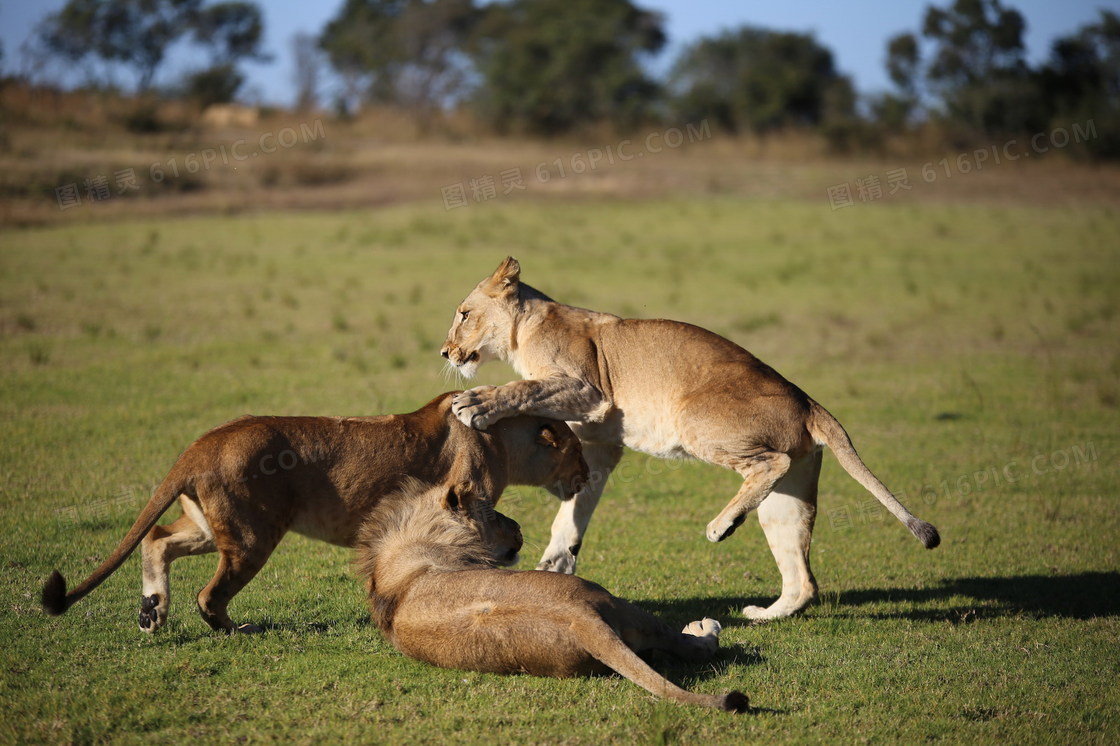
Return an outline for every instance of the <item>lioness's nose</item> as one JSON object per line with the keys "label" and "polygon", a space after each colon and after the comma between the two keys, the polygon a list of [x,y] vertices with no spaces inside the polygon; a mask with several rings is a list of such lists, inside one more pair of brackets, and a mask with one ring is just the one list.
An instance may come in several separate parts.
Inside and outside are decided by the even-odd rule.
{"label": "lioness's nose", "polygon": [[444,346],[446,347],[442,348],[440,353],[442,357],[446,358],[444,359],[449,359],[449,347]]}

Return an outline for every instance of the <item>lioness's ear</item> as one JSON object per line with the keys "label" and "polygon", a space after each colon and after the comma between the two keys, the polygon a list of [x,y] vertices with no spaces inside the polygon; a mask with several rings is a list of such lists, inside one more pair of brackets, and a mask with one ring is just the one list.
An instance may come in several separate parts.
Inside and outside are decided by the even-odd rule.
{"label": "lioness's ear", "polygon": [[517,260],[512,257],[508,257],[501,263],[489,279],[489,284],[492,291],[496,294],[502,294],[510,292],[516,292],[517,286],[519,282],[520,266]]}
{"label": "lioness's ear", "polygon": [[541,426],[536,440],[538,444],[554,448],[559,448],[559,440],[554,429],[551,425],[546,424]]}

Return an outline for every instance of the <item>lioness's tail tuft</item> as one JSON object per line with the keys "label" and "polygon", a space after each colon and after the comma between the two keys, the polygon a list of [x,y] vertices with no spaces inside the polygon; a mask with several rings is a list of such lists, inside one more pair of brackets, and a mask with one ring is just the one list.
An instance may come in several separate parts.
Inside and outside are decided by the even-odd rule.
{"label": "lioness's tail tuft", "polygon": [[58,570],[54,570],[44,585],[41,597],[42,607],[47,614],[54,616],[62,615],[68,608],[66,596],[66,583],[65,579]]}
{"label": "lioness's tail tuft", "polygon": [[749,698],[743,693],[736,691],[730,691],[724,698],[722,709],[729,712],[740,713],[746,712],[749,708]]}
{"label": "lioness's tail tuft", "polygon": [[927,549],[933,549],[939,546],[941,540],[937,529],[931,524],[916,518],[914,518],[907,522],[907,526],[912,533],[918,538]]}
{"label": "lioness's tail tuft", "polygon": [[913,515],[868,468],[859,456],[841,424],[817,402],[810,400],[810,410],[807,427],[810,434],[818,444],[828,445],[845,471],[873,495],[929,549],[937,547],[941,540],[935,527]]}

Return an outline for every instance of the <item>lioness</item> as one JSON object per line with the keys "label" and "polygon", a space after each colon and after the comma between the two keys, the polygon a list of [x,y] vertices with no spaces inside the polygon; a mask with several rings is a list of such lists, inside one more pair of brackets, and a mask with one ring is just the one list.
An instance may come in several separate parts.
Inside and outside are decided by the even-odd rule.
{"label": "lioness", "polygon": [[[257,574],[286,532],[291,531],[342,546],[353,547],[359,526],[381,499],[410,476],[432,482],[451,480],[475,484],[472,499],[494,503],[508,484],[544,485],[564,500],[580,487],[588,473],[577,438],[565,423],[531,416],[514,418],[485,434],[463,425],[451,413],[452,392],[448,392],[413,413],[372,417],[241,417],[204,434],[181,455],[113,553],[83,583],[67,594],[64,577],[56,570],[43,587],[42,605],[49,614],[60,615],[117,569],[141,541],[143,581],[139,628],[152,633],[166,622],[169,603],[169,563],[179,557],[219,551],[218,571],[196,598],[202,618],[215,630],[254,632],[261,629],[253,624],[236,625],[226,613],[230,600]],[[167,526],[154,524],[178,496],[183,516]]]}
{"label": "lioness", "polygon": [[520,544],[518,524],[498,513],[495,521],[467,522],[457,506],[463,499],[463,488],[429,487],[415,482],[398,493],[381,501],[361,530],[357,544],[359,569],[366,575],[373,618],[387,639],[405,655],[443,667],[494,673],[562,677],[616,671],[652,693],[680,702],[743,712],[749,704],[746,696],[736,691],[720,696],[694,694],[674,685],[646,664],[636,652],[661,650],[685,659],[709,658],[717,651],[720,625],[711,618],[689,624],[682,633],[676,633],[663,622],[596,585],[573,576],[537,571],[520,572],[496,569],[494,550],[504,552],[511,539]]}
{"label": "lioness", "polygon": [[482,429],[512,415],[529,414],[567,420],[581,439],[592,477],[574,499],[563,504],[553,524],[551,540],[537,568],[572,573],[587,525],[609,475],[621,457],[623,445],[660,457],[691,457],[736,470],[744,480],[737,494],[707,527],[707,539],[718,543],[732,534],[752,509],[759,508],[759,519],[782,576],[782,594],[770,607],[747,606],[742,613],[757,620],[788,616],[804,608],[818,593],[810,567],[809,548],[815,515],[822,444],[830,447],[845,470],[868,490],[930,550],[940,542],[936,528],[912,515],[861,461],[841,424],[813,399],[741,347],[703,328],[668,320],[633,320],[564,305],[520,281],[519,262],[509,257],[460,303],[441,354],[465,377],[472,377],[480,365],[494,357],[507,361],[525,380],[471,389],[455,396],[452,409],[463,422]]}

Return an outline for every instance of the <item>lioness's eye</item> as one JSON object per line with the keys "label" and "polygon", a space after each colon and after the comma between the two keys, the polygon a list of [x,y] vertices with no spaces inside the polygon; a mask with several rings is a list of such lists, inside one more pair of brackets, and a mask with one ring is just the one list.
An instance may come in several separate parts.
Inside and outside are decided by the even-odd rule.
{"label": "lioness's eye", "polygon": [[468,310],[463,310],[459,312],[461,316],[461,321],[466,321],[469,315],[470,311]]}

